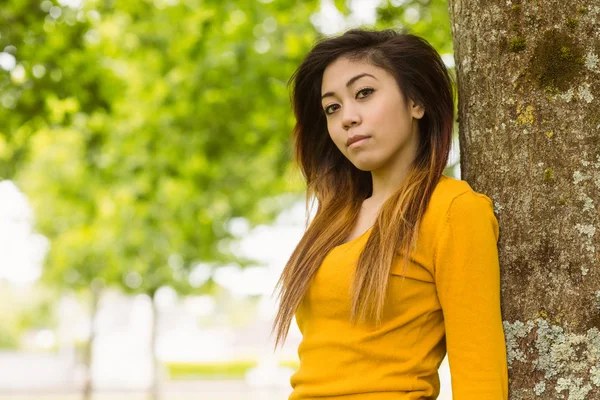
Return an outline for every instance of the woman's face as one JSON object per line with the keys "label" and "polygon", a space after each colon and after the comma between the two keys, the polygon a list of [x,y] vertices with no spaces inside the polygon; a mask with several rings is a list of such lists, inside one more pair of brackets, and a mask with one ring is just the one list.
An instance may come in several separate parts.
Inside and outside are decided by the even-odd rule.
{"label": "woman's face", "polygon": [[[342,153],[359,169],[365,171],[373,171],[383,167],[397,165],[398,159],[408,157],[413,160],[418,147],[418,119],[422,118],[424,112],[423,108],[414,104],[412,100],[405,102],[395,78],[385,70],[363,61],[352,61],[342,56],[326,67],[322,80],[321,91],[322,96],[321,105],[326,115],[328,132],[332,140]],[[348,145],[349,141],[363,136],[367,137]]]}

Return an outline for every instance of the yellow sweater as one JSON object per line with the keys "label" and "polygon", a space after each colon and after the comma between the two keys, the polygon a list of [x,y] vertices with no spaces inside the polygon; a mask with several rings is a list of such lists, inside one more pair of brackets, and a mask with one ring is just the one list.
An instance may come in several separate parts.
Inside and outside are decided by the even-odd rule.
{"label": "yellow sweater", "polygon": [[389,400],[436,399],[439,393],[438,369],[447,351],[452,381],[453,400],[508,400],[508,378],[505,343],[500,306],[500,271],[497,251],[498,227],[491,200],[487,196],[473,191],[467,182],[443,176],[436,187],[422,222],[416,247],[411,256],[404,281],[400,287],[402,264],[400,256],[392,269],[381,327],[350,324],[350,284],[355,265],[371,230],[367,230],[361,236],[334,248],[324,259],[295,315],[297,323],[303,337],[298,349],[300,367],[289,379],[293,390],[288,400],[312,399]]}

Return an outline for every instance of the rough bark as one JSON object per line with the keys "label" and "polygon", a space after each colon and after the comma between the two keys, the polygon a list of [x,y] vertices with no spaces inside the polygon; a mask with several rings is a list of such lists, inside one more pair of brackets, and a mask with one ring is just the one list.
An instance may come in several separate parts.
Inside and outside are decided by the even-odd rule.
{"label": "rough bark", "polygon": [[462,177],[477,191],[487,194],[493,199],[500,226],[499,252],[502,278],[502,305],[509,369],[511,399],[600,399],[600,55],[600,3],[596,0],[451,0],[449,4],[458,80],[461,164]]}

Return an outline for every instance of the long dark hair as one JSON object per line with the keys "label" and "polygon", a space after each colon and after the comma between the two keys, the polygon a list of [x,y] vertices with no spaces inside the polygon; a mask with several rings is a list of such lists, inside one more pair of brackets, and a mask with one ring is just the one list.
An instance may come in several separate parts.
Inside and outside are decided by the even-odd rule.
{"label": "long dark hair", "polygon": [[[384,69],[393,75],[406,101],[410,98],[425,109],[424,117],[419,120],[419,148],[408,175],[400,186],[383,204],[357,264],[351,290],[351,322],[372,320],[380,324],[391,267],[397,254],[403,254],[405,273],[411,250],[416,242],[419,225],[434,189],[447,164],[452,138],[455,93],[452,78],[437,51],[424,39],[412,34],[390,30],[377,31],[353,28],[340,36],[323,39],[314,46],[290,79],[289,84],[293,83],[292,102],[296,122],[292,135],[295,148],[295,158],[307,183],[306,203],[307,211],[307,229],[288,261],[275,288],[281,288],[279,307],[271,333],[277,332],[275,347],[286,339],[292,319],[308,288],[312,278],[327,254],[351,233],[363,201],[372,194],[371,172],[359,170],[341,153],[329,136],[325,116],[321,109],[320,93],[323,74],[326,67],[341,56],[357,61],[361,60]],[[309,199],[314,195],[318,203],[317,212],[308,226]]]}

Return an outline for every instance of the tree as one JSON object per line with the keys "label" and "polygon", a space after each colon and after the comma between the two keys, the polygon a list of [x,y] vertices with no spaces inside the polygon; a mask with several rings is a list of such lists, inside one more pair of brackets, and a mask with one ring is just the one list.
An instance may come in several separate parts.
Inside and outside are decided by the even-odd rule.
{"label": "tree", "polygon": [[453,51],[447,0],[414,0],[392,1],[383,1],[377,9],[377,17],[376,28],[399,28],[408,29],[410,32],[423,37],[441,54],[451,56]]}
{"label": "tree", "polygon": [[600,117],[598,100],[600,96],[600,37],[597,30],[600,11],[596,1],[588,0],[527,2],[523,1],[450,1],[450,11],[458,77],[461,161],[462,178],[493,199],[500,226],[499,252],[502,276],[502,302],[512,399],[600,399]]}
{"label": "tree", "polygon": [[0,17],[0,105],[0,179],[12,179],[27,155],[30,139],[39,131],[47,127],[71,123],[73,115],[100,116],[110,112],[110,106],[115,95],[119,95],[122,88],[121,82],[113,72],[97,60],[102,60],[102,54],[87,44],[95,39],[91,25],[100,15],[89,10],[61,6],[57,1],[11,0],[2,2]]}
{"label": "tree", "polygon": [[[34,39],[22,43],[9,36],[9,43],[19,43],[20,81],[5,77],[6,84],[16,93],[3,115],[15,115],[4,136],[7,149],[18,148],[22,158],[6,157],[6,176],[13,176],[30,198],[37,215],[37,228],[52,241],[44,272],[45,280],[61,287],[92,292],[91,320],[101,287],[116,286],[127,292],[147,294],[152,300],[159,287],[169,284],[181,293],[210,291],[212,280],[201,288],[190,288],[186,274],[197,263],[234,261],[245,266],[253,261],[236,259],[225,243],[233,237],[224,224],[231,218],[243,216],[253,224],[268,222],[293,199],[265,202],[271,197],[298,189],[300,181],[287,176],[290,157],[287,138],[292,124],[285,82],[317,34],[308,20],[316,2],[305,2],[292,10],[291,2],[259,5],[255,2],[139,2],[135,3],[88,1],[79,10],[49,2],[30,17],[25,2],[14,0],[8,9],[9,21],[24,21],[18,32],[33,32]],[[68,84],[46,91],[35,71],[56,60],[52,57],[60,57],[62,79]],[[28,114],[21,108],[26,93],[38,106]],[[26,141],[16,141],[14,132],[30,123]],[[35,50],[42,43],[49,43],[43,59]],[[152,350],[154,356],[157,317],[155,312]],[[153,398],[158,398],[158,387],[154,379]],[[52,35],[46,31],[46,22],[52,21]],[[80,79],[95,90],[76,85]],[[90,395],[92,382],[88,381],[86,396]],[[51,45],[60,42],[60,52]]]}

